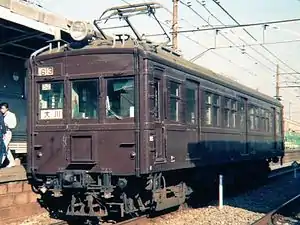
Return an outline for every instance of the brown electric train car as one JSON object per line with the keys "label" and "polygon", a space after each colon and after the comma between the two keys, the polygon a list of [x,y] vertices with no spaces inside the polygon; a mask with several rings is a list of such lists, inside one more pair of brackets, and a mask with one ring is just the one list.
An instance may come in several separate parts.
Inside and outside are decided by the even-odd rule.
{"label": "brown electric train car", "polygon": [[94,23],[100,32],[91,31],[87,23],[75,22],[71,28],[71,35],[77,41],[62,45],[58,40],[32,54],[29,61],[28,100],[29,109],[28,118],[28,172],[34,188],[41,193],[46,208],[53,213],[76,217],[102,218],[117,213],[121,216],[148,211],[158,211],[179,205],[184,202],[195,186],[214,180],[219,174],[245,179],[250,176],[266,176],[269,171],[269,161],[278,162],[284,155],[282,123],[282,105],[274,99],[183,59],[180,55],[165,45],[152,43],[143,39],[132,26],[125,14],[146,11],[152,15],[159,6],[156,2],[117,7],[104,12],[113,12],[109,17],[118,16],[126,21],[133,30],[136,36],[123,35],[107,36],[98,24],[99,20]]}

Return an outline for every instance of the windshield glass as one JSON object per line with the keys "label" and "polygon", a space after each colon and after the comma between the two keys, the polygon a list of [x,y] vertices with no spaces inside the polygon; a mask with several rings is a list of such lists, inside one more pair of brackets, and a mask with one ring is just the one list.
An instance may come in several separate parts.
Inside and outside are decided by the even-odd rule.
{"label": "windshield glass", "polygon": [[108,79],[107,82],[107,86],[106,109],[106,113],[107,117],[121,119],[127,117],[131,118],[134,117],[134,79],[132,78],[117,78],[115,79]]}
{"label": "windshield glass", "polygon": [[64,94],[64,91],[63,82],[54,82],[52,83],[44,83],[40,84],[39,106],[40,110],[40,119],[42,120],[57,119],[62,119],[63,117]]}
{"label": "windshield glass", "polygon": [[79,80],[77,81],[73,81],[72,84],[72,118],[75,119],[96,119],[98,116],[98,81],[96,80]]}

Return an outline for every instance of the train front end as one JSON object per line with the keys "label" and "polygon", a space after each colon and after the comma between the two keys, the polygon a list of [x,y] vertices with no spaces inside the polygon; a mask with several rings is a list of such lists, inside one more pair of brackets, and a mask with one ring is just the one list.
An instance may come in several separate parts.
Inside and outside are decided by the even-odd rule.
{"label": "train front end", "polygon": [[[140,117],[145,114],[142,109],[144,104],[140,99],[139,89],[143,88],[143,82],[139,74],[139,62],[137,50],[133,46],[118,48],[118,40],[115,40],[114,47],[110,45],[99,47],[99,43],[95,41],[80,49],[71,49],[69,45],[53,44],[34,53],[29,60],[31,73],[28,82],[28,116],[28,145],[30,149],[28,156],[28,173],[32,179],[33,186],[42,194],[43,201],[51,211],[60,212],[68,216],[95,217],[99,218],[108,215],[108,211],[124,212],[124,202],[121,197],[128,199],[137,199],[137,197],[127,196],[119,196],[123,188],[129,188],[127,184],[131,177],[137,177],[140,173],[139,151],[141,136],[140,131]],[[134,188],[130,187],[132,195],[136,194]]]}

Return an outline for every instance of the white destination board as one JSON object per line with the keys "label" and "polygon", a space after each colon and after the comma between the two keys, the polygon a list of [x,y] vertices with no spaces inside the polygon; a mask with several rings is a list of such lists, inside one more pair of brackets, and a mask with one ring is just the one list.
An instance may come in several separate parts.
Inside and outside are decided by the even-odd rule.
{"label": "white destination board", "polygon": [[54,75],[54,68],[52,67],[38,67],[38,75],[41,76],[49,76]]}
{"label": "white destination board", "polygon": [[41,110],[40,113],[40,118],[41,120],[45,120],[62,119],[63,117],[63,110],[61,109],[49,109],[45,110]]}

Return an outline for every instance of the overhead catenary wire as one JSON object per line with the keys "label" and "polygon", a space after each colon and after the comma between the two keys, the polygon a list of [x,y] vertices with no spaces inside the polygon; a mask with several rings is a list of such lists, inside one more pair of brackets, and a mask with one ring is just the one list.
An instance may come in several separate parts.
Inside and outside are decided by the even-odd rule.
{"label": "overhead catenary wire", "polygon": [[[260,46],[266,51],[279,61],[281,63],[291,70],[297,73],[298,71],[295,70],[291,67],[285,62],[272,52],[266,47],[262,44]],[[223,10],[237,25],[241,25],[225,8],[217,1],[215,0],[212,1]],[[244,29],[247,34],[256,41],[257,41],[248,31]],[[299,21],[300,19],[293,19],[291,20],[290,21],[296,20]],[[289,20],[284,20],[287,21]],[[295,78],[298,79],[300,78]],[[283,19],[282,21],[284,21]],[[270,24],[269,22],[268,24]]]}
{"label": "overhead catenary wire", "polygon": [[[211,26],[209,22],[204,19],[200,14],[189,5],[185,3],[180,0],[180,3],[187,7],[191,10],[204,21]],[[253,50],[255,51],[263,57],[268,61],[274,65],[276,65],[276,64],[265,56],[265,55],[254,49]],[[273,53],[270,50],[269,53],[270,54],[278,60],[278,61],[283,62],[282,60]],[[247,53],[246,55],[253,60],[257,62],[258,60],[249,54]],[[273,73],[274,73],[274,70],[269,68],[269,67],[264,64],[260,63],[262,65],[267,68]],[[257,42],[257,41],[249,32],[245,30],[245,32],[247,32],[249,36]],[[222,22],[209,11],[210,14],[216,19],[223,24]],[[247,44],[246,42],[239,37],[243,42]],[[292,69],[294,71],[291,67],[288,69]],[[200,2],[196,0],[198,3]],[[234,45],[236,46],[235,42]],[[204,30],[209,30],[207,29],[206,29]],[[216,29],[214,30],[219,30],[217,29]],[[231,41],[230,41],[231,43],[233,42]],[[202,5],[201,2],[200,4]],[[228,40],[227,37],[226,39]]]}
{"label": "overhead catenary wire", "polygon": [[[192,7],[181,0],[179,0],[180,3],[189,9],[200,18],[206,23],[210,26],[213,27],[211,24]],[[224,38],[235,46],[237,46],[233,41],[228,38],[225,34],[221,33],[219,34],[224,37]],[[249,53],[245,54],[246,56],[250,58],[250,59],[255,61],[255,63],[259,62],[260,61],[256,59],[256,58],[252,56]],[[261,65],[273,73],[275,73],[275,70],[266,65],[262,63],[259,64]],[[217,19],[220,23],[222,23],[221,21]],[[211,13],[209,13],[213,16],[215,16]],[[240,49],[241,51],[243,50],[241,49]]]}
{"label": "overhead catenary wire", "polygon": [[[230,30],[234,35],[238,37],[238,39],[242,41],[242,42],[246,44],[242,47],[249,47],[255,52],[265,59],[267,61],[276,66],[276,64],[271,60],[263,54],[254,48],[250,45],[243,39],[237,35],[231,30]],[[207,7],[198,0],[195,1],[200,5],[214,18],[221,24],[224,25],[224,23],[213,14]],[[249,35],[256,41],[257,41],[254,37],[254,36],[249,33],[246,29],[243,30]],[[274,69],[270,69],[270,68],[261,63],[260,64],[266,67],[271,71],[274,72]]]}
{"label": "overhead catenary wire", "polygon": [[[261,47],[273,57],[279,62],[284,65],[287,66],[285,67],[296,73],[298,73],[298,72],[281,59],[275,54],[267,48],[267,47],[262,44],[258,45]],[[214,0],[213,1],[214,3],[230,17],[238,26],[241,26],[241,24],[225,9],[218,1]],[[286,20],[276,21],[265,23],[266,24],[273,24],[277,22],[285,23],[286,22],[292,22],[299,21],[300,19],[292,19],[290,20]],[[256,43],[257,41],[257,39],[248,31],[244,28],[243,29]],[[299,78],[298,77],[294,75],[294,79],[299,80]],[[286,72],[286,70],[283,71]],[[291,93],[290,90],[289,93]],[[197,1],[199,0],[195,0]],[[263,23],[262,25],[264,25]]]}
{"label": "overhead catenary wire", "polygon": [[191,33],[208,31],[217,30],[228,29],[235,28],[250,27],[255,26],[266,25],[282,23],[299,22],[300,20],[300,18],[296,18],[294,19],[282,20],[270,21],[254,23],[243,24],[237,25],[228,25],[215,27],[207,28],[199,28],[193,29],[179,30],[178,33]]}

